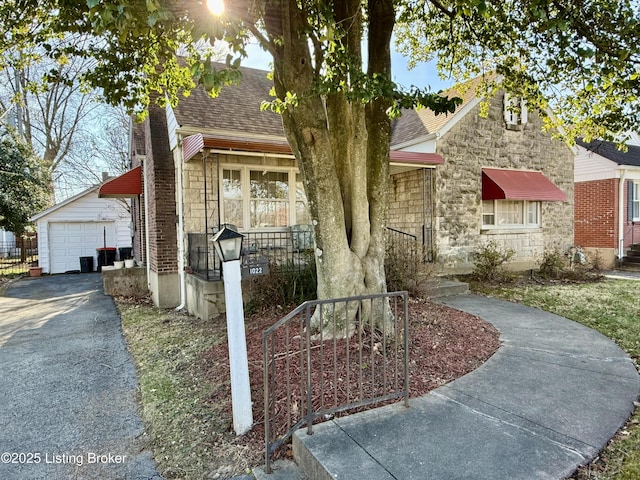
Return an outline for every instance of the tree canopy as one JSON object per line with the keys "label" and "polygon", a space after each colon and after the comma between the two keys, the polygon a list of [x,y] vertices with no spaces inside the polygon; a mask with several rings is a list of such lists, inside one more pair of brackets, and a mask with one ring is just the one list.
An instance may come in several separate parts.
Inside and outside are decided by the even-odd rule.
{"label": "tree canopy", "polygon": [[[226,14],[213,17],[202,0],[122,0],[77,2],[69,0],[8,0],[0,8],[3,49],[21,44],[47,45],[47,54],[62,60],[71,53],[95,58],[96,66],[84,76],[86,81],[103,89],[110,102],[144,108],[152,92],[162,91],[173,104],[178,101],[181,91],[188,92],[198,82],[215,92],[224,85],[239,79],[238,67],[248,41],[258,38],[262,46],[273,55],[279,42],[286,44],[289,40],[269,35],[268,24],[288,21],[286,17],[270,18],[285,5],[305,19],[303,30],[297,33],[309,39],[320,89],[345,89],[338,71],[350,73],[349,96],[367,101],[381,95],[404,107],[416,103],[447,111],[453,107],[419,91],[399,92],[392,83],[363,75],[361,61],[343,41],[350,24],[340,20],[339,9],[356,9],[364,14],[363,34],[368,35],[374,4],[387,5],[393,14],[401,49],[416,62],[437,57],[440,72],[460,80],[485,72],[497,72],[506,87],[517,92],[543,111],[553,113],[550,125],[562,125],[569,136],[605,136],[635,128],[640,114],[635,106],[639,93],[638,68],[640,43],[639,6],[637,0],[458,0],[351,1],[301,0],[296,1],[226,0]],[[194,44],[203,39],[210,42],[225,41],[230,44],[229,70],[213,72]],[[90,44],[58,46],[48,40],[69,32],[93,35]],[[192,55],[188,64],[179,64],[174,54],[179,47]],[[51,79],[61,73],[52,68]]]}
{"label": "tree canopy", "polygon": [[0,227],[18,235],[22,234],[29,223],[29,218],[48,206],[49,196],[49,183],[48,170],[34,153],[30,146],[23,141],[12,131],[5,128],[0,128]]}
{"label": "tree canopy", "polygon": [[413,62],[431,59],[437,54],[439,70],[452,72],[457,79],[464,79],[488,72],[497,72],[504,88],[524,97],[543,114],[551,113],[546,119],[548,127],[561,128],[568,139],[601,137],[610,138],[638,128],[640,117],[638,98],[640,94],[640,3],[636,0],[512,0],[434,1],[421,0],[404,3],[400,9],[398,25],[402,51],[411,56]]}

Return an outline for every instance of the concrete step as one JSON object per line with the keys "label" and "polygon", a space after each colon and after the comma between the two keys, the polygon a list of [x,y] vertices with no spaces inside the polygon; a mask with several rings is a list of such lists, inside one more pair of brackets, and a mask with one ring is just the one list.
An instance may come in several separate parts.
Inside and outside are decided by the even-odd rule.
{"label": "concrete step", "polygon": [[634,262],[628,262],[623,259],[623,261],[620,265],[618,269],[628,271],[640,272],[640,263]]}
{"label": "concrete step", "polygon": [[456,295],[469,293],[469,287],[468,283],[463,282],[456,280],[452,280],[443,278],[439,278],[430,285],[428,292],[426,292],[429,298],[442,298]]}

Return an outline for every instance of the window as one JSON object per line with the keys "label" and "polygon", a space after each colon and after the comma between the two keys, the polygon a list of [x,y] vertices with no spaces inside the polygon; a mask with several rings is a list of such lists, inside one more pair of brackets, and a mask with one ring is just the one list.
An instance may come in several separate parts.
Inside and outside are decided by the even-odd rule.
{"label": "window", "polygon": [[269,227],[280,227],[289,225],[289,174],[286,172],[250,171],[250,228]]}
{"label": "window", "polygon": [[540,226],[540,202],[536,201],[500,200],[483,200],[482,207],[482,218],[483,228],[532,228]]}
{"label": "window", "polygon": [[629,186],[630,190],[630,203],[631,219],[634,221],[640,221],[640,182],[630,182]]}
{"label": "window", "polygon": [[527,123],[528,119],[528,113],[526,103],[522,98],[512,96],[506,93],[504,94],[504,117],[507,127],[510,128],[521,126]]}
{"label": "window", "polygon": [[233,224],[240,228],[244,228],[243,217],[243,202],[241,178],[241,171],[224,169],[223,174],[222,187],[224,202],[223,214],[224,218],[224,223],[228,223]]}
{"label": "window", "polygon": [[300,176],[294,168],[285,168],[269,170],[258,169],[247,166],[224,166],[222,172],[221,180],[222,202],[222,222],[234,224],[240,228],[249,229],[276,228],[295,224],[310,223],[306,197]]}

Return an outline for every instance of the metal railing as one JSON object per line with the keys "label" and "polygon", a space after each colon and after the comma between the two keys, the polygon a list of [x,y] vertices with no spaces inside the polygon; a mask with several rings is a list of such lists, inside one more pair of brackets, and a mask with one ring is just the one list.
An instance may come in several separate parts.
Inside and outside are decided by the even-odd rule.
{"label": "metal railing", "polygon": [[[408,367],[408,292],[389,293],[328,300],[320,300],[305,302],[275,324],[263,332],[265,452],[266,472],[271,473],[271,457],[278,448],[290,439],[294,431],[306,425],[309,435],[315,422],[330,418],[336,413],[402,398],[408,407],[409,388]],[[316,320],[325,326],[312,336]]]}
{"label": "metal railing", "polygon": [[38,255],[37,237],[30,237],[28,238],[19,238],[14,242],[0,242],[0,276],[7,275],[16,275],[28,273],[29,267],[37,265]]}
{"label": "metal railing", "polygon": [[[276,265],[297,268],[304,267],[308,262],[313,260],[313,231],[305,226],[298,225],[279,230],[240,232],[244,235],[242,255],[242,268],[250,268],[256,265]],[[192,272],[202,275],[208,280],[220,280],[222,271],[220,261],[211,242],[214,234],[190,233],[188,237],[188,263]]]}
{"label": "metal railing", "polygon": [[433,257],[432,250],[429,244],[419,242],[417,236],[413,235],[391,227],[386,227],[387,243],[387,254],[399,253],[404,256],[409,258],[411,262],[420,263],[424,263],[433,261]]}

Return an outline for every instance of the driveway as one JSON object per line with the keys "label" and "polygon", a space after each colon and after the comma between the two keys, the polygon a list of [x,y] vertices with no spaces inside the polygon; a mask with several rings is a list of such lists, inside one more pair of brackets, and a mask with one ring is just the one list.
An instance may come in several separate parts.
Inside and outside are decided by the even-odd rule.
{"label": "driveway", "polygon": [[58,479],[159,479],[150,452],[145,445],[146,438],[136,404],[138,386],[134,368],[122,338],[120,319],[112,299],[103,293],[101,274],[78,274],[24,279],[12,285],[0,300],[0,440],[0,478],[13,480]]}

